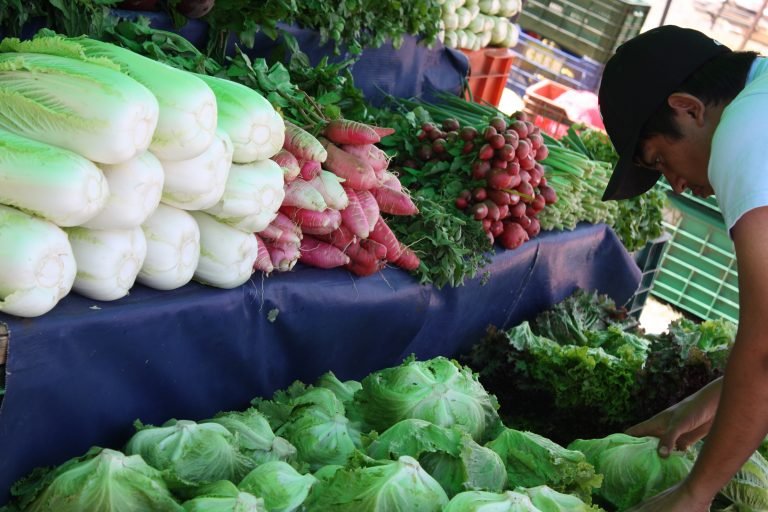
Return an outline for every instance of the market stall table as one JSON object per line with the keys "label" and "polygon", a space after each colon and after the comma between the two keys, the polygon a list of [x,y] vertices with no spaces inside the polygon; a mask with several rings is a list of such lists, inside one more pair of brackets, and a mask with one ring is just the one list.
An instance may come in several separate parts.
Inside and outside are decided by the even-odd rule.
{"label": "market stall table", "polygon": [[170,418],[203,419],[221,410],[244,409],[254,396],[266,396],[298,379],[309,382],[330,369],[342,379],[360,379],[372,371],[398,364],[411,353],[422,359],[440,355],[455,356],[480,340],[489,324],[507,329],[560,301],[579,287],[606,293],[620,304],[629,299],[637,288],[641,272],[607,225],[584,225],[571,232],[545,233],[515,251],[497,251],[485,275],[456,288],[421,285],[411,275],[394,268],[360,279],[341,269],[325,270],[299,266],[294,272],[263,277],[257,273],[248,284],[232,290],[220,290],[192,283],[176,291],[160,292],[137,285],[127,298],[112,303],[96,302],[73,294],[67,297],[49,314],[32,320],[0,315],[10,331],[6,365],[6,396],[0,407],[0,503],[6,501],[11,484],[37,466],[57,464],[85,452],[92,445],[120,448],[133,432],[133,420],[156,425]]}

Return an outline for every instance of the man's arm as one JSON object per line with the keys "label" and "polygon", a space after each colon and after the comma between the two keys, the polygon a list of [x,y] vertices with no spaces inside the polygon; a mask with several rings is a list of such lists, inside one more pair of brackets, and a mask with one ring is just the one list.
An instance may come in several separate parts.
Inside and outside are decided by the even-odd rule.
{"label": "man's arm", "polygon": [[732,232],[738,262],[740,315],[737,338],[728,361],[720,401],[713,425],[686,485],[693,496],[711,499],[727,483],[756,449],[768,431],[768,206],[748,211],[733,227]]}

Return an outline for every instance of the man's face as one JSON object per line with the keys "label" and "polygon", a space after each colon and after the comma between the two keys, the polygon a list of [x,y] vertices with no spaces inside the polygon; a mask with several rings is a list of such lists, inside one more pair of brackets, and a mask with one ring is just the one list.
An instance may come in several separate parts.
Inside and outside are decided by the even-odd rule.
{"label": "man's face", "polygon": [[714,193],[709,183],[707,171],[710,151],[710,144],[695,133],[684,133],[682,139],[672,139],[665,136],[657,135],[650,138],[644,143],[638,158],[640,164],[662,173],[671,186],[675,193],[681,193],[689,188],[696,196],[707,197]]}

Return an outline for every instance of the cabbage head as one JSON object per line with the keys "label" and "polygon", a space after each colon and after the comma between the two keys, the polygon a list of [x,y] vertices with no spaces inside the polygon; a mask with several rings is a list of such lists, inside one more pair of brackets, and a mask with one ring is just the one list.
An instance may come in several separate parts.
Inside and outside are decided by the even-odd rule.
{"label": "cabbage head", "polygon": [[332,371],[329,371],[319,377],[314,386],[331,390],[345,406],[353,401],[354,394],[362,388],[362,386],[360,382],[354,380],[340,381]]}
{"label": "cabbage head", "polygon": [[396,459],[404,455],[414,457],[426,471],[441,484],[449,497],[466,490],[486,490],[500,492],[504,489],[507,479],[506,470],[500,456],[491,450],[476,443],[467,432],[457,427],[445,428],[417,419],[406,419],[394,425],[378,436],[374,434],[370,437],[372,441],[367,449],[367,454],[374,459]]}
{"label": "cabbage head", "polygon": [[569,445],[569,449],[581,451],[586,457],[604,477],[603,485],[595,492],[620,509],[625,510],[680,482],[689,474],[693,464],[692,458],[684,453],[672,453],[666,459],[659,456],[657,451],[659,439],[652,437],[632,437],[619,432],[601,439],[585,440],[576,440]]}
{"label": "cabbage head", "polygon": [[183,507],[185,512],[268,512],[263,500],[248,493],[240,491],[232,482],[226,481],[219,481],[203,487],[195,498],[184,503]]}
{"label": "cabbage head", "polygon": [[142,512],[150,510],[160,512],[183,512],[183,508],[174,500],[164,482],[160,472],[146,464],[140,456],[127,456],[118,451],[94,447],[81,457],[72,459],[44,474],[37,473],[13,486],[12,494],[17,497],[19,509],[32,512],[79,512],[88,511],[111,512]]}
{"label": "cabbage head", "polygon": [[272,461],[261,465],[249,473],[239,484],[240,489],[264,499],[267,510],[271,512],[291,512],[299,509],[305,500],[311,488],[317,480],[312,474],[301,475],[290,465],[281,461]]}
{"label": "cabbage head", "polygon": [[526,494],[539,511],[546,512],[589,512],[602,510],[600,508],[586,504],[576,496],[560,493],[546,486],[539,486],[534,488],[524,489],[517,489],[517,491]]}
{"label": "cabbage head", "polygon": [[590,504],[593,489],[601,485],[601,476],[595,472],[595,468],[581,452],[565,448],[550,440],[533,433],[507,429],[501,435],[485,445],[500,455],[506,466],[509,487],[531,487],[546,485],[560,492],[575,495]]}
{"label": "cabbage head", "polygon": [[310,494],[304,505],[307,512],[383,512],[398,511],[421,512],[441,512],[448,502],[448,497],[438,482],[422,469],[416,460],[411,457],[404,456],[395,461],[369,461],[368,465],[338,469],[327,479],[319,479]]}
{"label": "cabbage head", "polygon": [[445,508],[443,512],[543,512],[536,507],[528,496],[524,494],[512,491],[507,491],[501,494],[484,491],[469,491],[458,494],[453,497]]}
{"label": "cabbage head", "polygon": [[768,462],[759,452],[755,452],[742,467],[720,493],[732,502],[736,511],[741,512],[755,512],[768,510]]}
{"label": "cabbage head", "polygon": [[442,427],[458,426],[469,432],[476,441],[482,442],[495,436],[501,424],[497,411],[498,405],[495,397],[486,391],[469,368],[443,357],[439,357],[424,361],[406,360],[402,365],[378,371],[367,376],[362,382],[362,389],[356,393],[353,406],[358,410],[370,429],[382,432],[403,419],[413,418],[425,420]]}
{"label": "cabbage head", "polygon": [[359,431],[352,425],[345,415],[344,405],[330,390],[323,388],[312,388],[292,401],[291,410],[284,424],[277,430],[277,434],[284,437],[296,447],[299,460],[308,464],[312,471],[329,464],[343,465],[361,444]]}
{"label": "cabbage head", "polygon": [[253,467],[253,463],[236,448],[234,436],[224,426],[213,423],[198,423],[186,420],[170,420],[160,427],[142,426],[126,444],[126,453],[133,455],[141,455],[147,463],[162,471],[163,476],[171,489],[179,491],[189,491],[199,486],[222,480],[239,481]]}
{"label": "cabbage head", "polygon": [[274,460],[290,461],[295,459],[297,451],[295,447],[285,439],[275,435],[266,417],[253,407],[243,412],[231,412],[220,414],[214,418],[200,423],[216,423],[222,425],[234,435],[236,435],[239,449],[253,461],[254,466]]}

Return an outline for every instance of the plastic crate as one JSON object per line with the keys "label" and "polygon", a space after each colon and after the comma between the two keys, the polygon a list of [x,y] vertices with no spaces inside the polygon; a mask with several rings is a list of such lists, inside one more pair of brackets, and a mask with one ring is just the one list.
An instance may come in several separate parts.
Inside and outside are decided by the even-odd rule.
{"label": "plastic crate", "polygon": [[572,53],[590,58],[604,64],[619,45],[637,35],[640,31],[650,9],[650,4],[640,0],[527,0],[518,22],[522,28],[555,42]]}
{"label": "plastic crate", "polygon": [[515,56],[512,68],[510,69],[507,87],[522,96],[527,88],[544,79],[549,79],[567,86],[573,89],[597,92],[604,65],[589,58],[578,57],[556,48],[552,47],[533,37],[521,32],[519,38],[518,43],[512,50]]}
{"label": "plastic crate", "polygon": [[468,58],[470,66],[470,73],[468,78],[469,88],[472,94],[472,98],[475,102],[482,103],[486,102],[494,106],[498,106],[507,83],[509,72],[515,56],[508,48],[487,48],[475,51],[461,50]]}
{"label": "plastic crate", "polygon": [[528,119],[541,129],[553,137],[558,138],[566,134],[567,130],[574,123],[569,119],[565,110],[552,101],[570,89],[562,84],[545,79],[527,89],[523,98],[524,106],[523,111],[528,115]]}
{"label": "plastic crate", "polygon": [[671,238],[670,234],[666,232],[655,239],[648,241],[645,247],[633,253],[634,259],[641,271],[641,278],[638,289],[625,306],[628,311],[629,315],[638,320],[641,314],[659,270],[663,252],[668,242]]}
{"label": "plastic crate", "polygon": [[664,223],[672,237],[663,256],[651,293],[673,305],[703,319],[725,318],[737,324],[739,310],[738,277],[735,254],[721,215],[690,200],[684,196],[670,196],[670,203],[673,208],[668,209]]}

